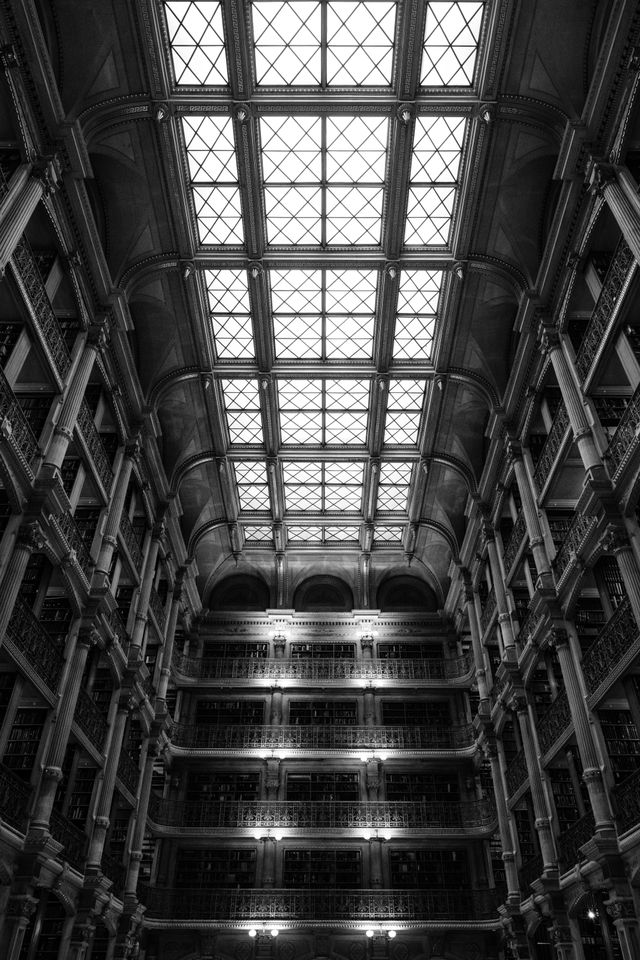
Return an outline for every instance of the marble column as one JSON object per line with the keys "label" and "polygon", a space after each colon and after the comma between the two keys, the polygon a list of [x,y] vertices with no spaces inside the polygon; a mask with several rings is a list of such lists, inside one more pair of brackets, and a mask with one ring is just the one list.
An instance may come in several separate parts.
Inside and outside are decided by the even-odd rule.
{"label": "marble column", "polygon": [[41,549],[44,544],[44,538],[39,524],[32,522],[21,525],[17,533],[15,545],[7,565],[4,576],[0,585],[0,644],[3,640],[11,617],[13,612],[29,559],[34,551]]}
{"label": "marble column", "polygon": [[57,186],[59,178],[59,168],[55,158],[50,160],[44,159],[33,165],[22,165],[15,171],[9,183],[9,188],[0,205],[0,277],[4,275],[6,267],[38,204],[45,194],[52,192]]}
{"label": "marble column", "polygon": [[479,626],[477,618],[474,594],[470,572],[466,568],[461,570],[461,574],[463,581],[464,601],[471,637],[480,704],[486,704],[486,713],[491,712],[488,705],[489,697],[489,690],[487,682],[484,654],[482,646]]}
{"label": "marble column", "polygon": [[527,699],[523,696],[515,695],[512,699],[512,707],[516,711],[528,772],[535,819],[535,828],[538,834],[543,863],[544,872],[557,871],[557,859],[549,814],[537,760],[536,750],[530,726],[530,720]]}
{"label": "marble column", "polygon": [[498,613],[498,622],[505,655],[515,657],[515,638],[508,608],[504,582],[504,575],[500,562],[493,528],[491,524],[485,520],[482,528],[484,541],[486,545],[494,594],[496,599],[496,606]]}
{"label": "marble column", "polygon": [[124,896],[128,899],[136,899],[136,893],[142,855],[143,842],[147,825],[147,817],[152,785],[154,764],[159,754],[157,742],[149,745],[146,754],[144,767],[140,782],[138,797],[138,805],[131,844],[131,848]]}
{"label": "marble column", "polygon": [[124,455],[111,498],[97,563],[94,574],[94,584],[99,587],[105,586],[117,544],[117,538],[132,470],[140,449],[139,441],[137,440],[126,446]]}
{"label": "marble column", "polygon": [[175,635],[184,589],[184,579],[186,571],[184,567],[179,569],[176,577],[166,631],[165,641],[162,652],[162,664],[157,691],[157,700],[165,701],[169,681],[171,673]]}
{"label": "marble column", "polygon": [[507,888],[507,899],[513,901],[519,901],[520,897],[519,888],[519,880],[516,862],[516,856],[510,826],[506,799],[507,790],[502,773],[497,746],[494,740],[485,739],[482,745],[485,755],[489,760],[491,771],[502,851],[502,859],[504,863]]}
{"label": "marble column", "polygon": [[637,262],[640,263],[640,197],[638,193],[638,186],[627,167],[603,162],[595,162],[590,172],[590,185],[604,198]]}
{"label": "marble column", "polygon": [[507,451],[513,465],[516,482],[522,505],[529,542],[529,546],[534,559],[537,573],[544,586],[551,586],[553,582],[550,563],[548,558],[535,500],[529,477],[522,456],[522,451],[519,443],[510,439],[507,443]]}
{"label": "marble column", "polygon": [[153,528],[137,604],[130,649],[130,660],[135,660],[139,657],[144,638],[144,634],[147,623],[149,602],[155,576],[157,560],[160,544],[165,532],[164,522],[157,522]]}

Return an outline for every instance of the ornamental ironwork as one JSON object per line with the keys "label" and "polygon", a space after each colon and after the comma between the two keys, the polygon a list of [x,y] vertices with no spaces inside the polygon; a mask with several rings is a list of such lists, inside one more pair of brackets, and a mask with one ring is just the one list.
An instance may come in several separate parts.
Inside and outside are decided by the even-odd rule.
{"label": "ornamental ironwork", "polygon": [[229,724],[225,725],[189,725],[176,723],[172,738],[174,745],[190,749],[273,749],[284,748],[323,749],[467,749],[474,743],[472,726],[468,723],[450,727],[424,726],[379,726],[297,725],[273,726]]}
{"label": "ornamental ironwork", "polygon": [[527,608],[527,612],[520,629],[517,639],[523,649],[536,633],[539,625],[542,620],[544,615],[540,613],[535,613],[530,602]]}
{"label": "ornamental ironwork", "polygon": [[505,777],[508,795],[512,797],[528,778],[528,771],[525,754],[522,749],[511,761],[508,765],[506,769]]}
{"label": "ornamental ironwork", "polygon": [[585,859],[580,853],[580,847],[593,837],[595,830],[595,823],[593,814],[590,810],[574,824],[568,828],[563,830],[558,840],[558,858],[565,871]]}
{"label": "ornamental ironwork", "polygon": [[439,802],[384,801],[380,802],[312,801],[170,801],[154,795],[149,807],[149,817],[156,824],[184,829],[239,828],[349,828],[448,829],[454,831],[491,826],[495,821],[495,807],[490,800]]}
{"label": "ornamental ironwork", "polygon": [[50,815],[50,832],[54,839],[63,846],[62,857],[73,866],[80,870],[83,868],[87,846],[87,836],[65,817],[54,810]]}
{"label": "ornamental ironwork", "polygon": [[526,524],[523,512],[520,510],[518,514],[510,537],[504,552],[504,560],[505,572],[509,572],[514,562],[519,549],[526,533]]}
{"label": "ornamental ironwork", "polygon": [[572,520],[569,530],[562,542],[559,550],[553,562],[553,567],[556,578],[560,580],[574,557],[578,555],[586,539],[597,523],[597,519],[593,517],[586,517],[581,514],[576,514]]}
{"label": "ornamental ironwork", "polygon": [[18,242],[12,256],[12,263],[18,286],[25,299],[26,304],[54,361],[60,377],[64,379],[70,367],[70,356],[62,333],[49,299],[34,256],[26,240],[23,236]]}
{"label": "ornamental ironwork", "polygon": [[571,723],[571,715],[566,692],[562,691],[555,700],[539,722],[537,729],[539,746],[542,754],[546,754],[557,740],[566,732]]}
{"label": "ornamental ironwork", "polygon": [[547,438],[541,452],[534,474],[534,481],[539,490],[542,490],[551,472],[552,468],[570,425],[568,415],[564,403],[560,403]]}
{"label": "ornamental ironwork", "polygon": [[25,833],[29,819],[28,812],[30,807],[31,795],[31,788],[29,784],[16,775],[13,771],[0,763],[0,816],[4,821],[20,831]]}
{"label": "ornamental ironwork", "polygon": [[101,750],[105,741],[108,727],[106,719],[89,695],[84,689],[80,688],[74,714],[74,721],[97,749]]}
{"label": "ornamental ironwork", "polygon": [[615,817],[619,835],[640,823],[640,768],[616,787],[614,792],[616,813]]}
{"label": "ornamental ironwork", "polygon": [[101,437],[97,429],[88,404],[83,399],[78,413],[77,424],[88,452],[104,489],[108,496],[111,490],[113,475],[110,462]]}
{"label": "ornamental ironwork", "polygon": [[582,669],[588,693],[593,694],[610,676],[615,669],[619,668],[629,650],[637,641],[640,635],[640,631],[631,607],[628,596],[615,611],[583,658]]}
{"label": "ornamental ironwork", "polygon": [[7,628],[7,638],[19,653],[23,655],[37,675],[52,692],[56,692],[62,671],[63,663],[62,655],[38,620],[22,600],[18,599],[16,603]]}
{"label": "ornamental ironwork", "polygon": [[163,634],[165,629],[166,619],[162,602],[155,588],[152,587],[149,598],[149,607],[154,617],[157,626],[160,633]]}
{"label": "ornamental ironwork", "polygon": [[121,517],[119,530],[130,558],[136,571],[140,572],[143,564],[143,555],[141,550],[133,527],[127,514],[123,512]]}
{"label": "ornamental ironwork", "polygon": [[635,257],[623,237],[619,243],[606,275],[598,300],[581,344],[576,360],[576,368],[581,381],[584,381],[606,338],[606,333],[625,287],[635,266]]}
{"label": "ornamental ironwork", "polygon": [[494,889],[474,890],[448,889],[426,890],[310,890],[272,889],[263,890],[211,889],[165,889],[154,887],[140,887],[140,901],[146,905],[146,915],[155,918],[171,918],[171,922],[182,919],[215,919],[245,921],[276,920],[387,920],[397,922],[401,920],[476,920],[495,918],[498,902]]}
{"label": "ornamental ironwork", "polygon": [[279,679],[294,680],[384,680],[433,681],[455,679],[466,676],[471,670],[470,658],[466,655],[451,660],[439,659],[378,660],[366,661],[327,658],[319,660],[286,660],[267,658],[204,659],[179,655],[173,660],[176,671],[184,676],[201,679],[275,680]]}
{"label": "ornamental ironwork", "polygon": [[38,451],[38,441],[1,368],[0,369],[0,435],[6,439],[10,439],[17,447],[21,454],[28,463],[32,461]]}
{"label": "ornamental ironwork", "polygon": [[490,623],[496,610],[497,603],[494,590],[492,589],[489,593],[483,606],[480,621],[481,632],[484,634]]}
{"label": "ornamental ironwork", "polygon": [[121,782],[131,793],[135,795],[137,789],[139,773],[138,765],[126,750],[122,749],[118,760],[117,777]]}
{"label": "ornamental ironwork", "polygon": [[637,442],[640,431],[640,385],[630,400],[617,426],[606,453],[606,457],[610,465],[610,469],[613,476],[627,463],[633,452],[637,447]]}
{"label": "ornamental ironwork", "polygon": [[74,554],[77,562],[86,579],[90,581],[92,562],[91,557],[76,523],[72,516],[66,513],[56,515],[53,519],[70,549]]}

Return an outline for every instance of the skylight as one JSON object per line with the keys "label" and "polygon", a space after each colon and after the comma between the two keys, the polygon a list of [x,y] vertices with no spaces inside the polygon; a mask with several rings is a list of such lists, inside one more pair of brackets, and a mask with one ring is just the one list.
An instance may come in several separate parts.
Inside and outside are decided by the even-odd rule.
{"label": "skylight", "polygon": [[484,3],[477,0],[460,0],[460,2],[448,2],[448,0],[432,0],[428,3],[423,52],[421,82],[422,86],[470,86],[473,81]]}
{"label": "skylight", "polygon": [[391,84],[396,13],[396,3],[385,0],[311,2],[307,0],[290,0],[286,3],[275,0],[255,0],[251,3],[256,77],[258,85],[281,86],[387,86]]}
{"label": "skylight", "polygon": [[381,466],[378,490],[378,500],[377,507],[378,511],[401,511],[406,512],[408,495],[413,463],[409,461],[399,462],[392,461],[382,463]]}
{"label": "skylight", "polygon": [[405,244],[423,246],[448,244],[452,212],[455,201],[461,152],[466,129],[466,119],[459,117],[419,117],[416,120],[410,179],[410,185],[405,234]]}
{"label": "skylight", "polygon": [[238,185],[238,175],[232,121],[229,116],[204,116],[184,117],[182,121],[193,201],[195,210],[200,243],[213,245],[240,244],[244,243],[244,234]]}
{"label": "skylight", "polygon": [[374,529],[374,544],[378,545],[385,544],[401,544],[404,530],[404,526],[396,525],[389,525],[375,524]]}
{"label": "skylight", "polygon": [[272,530],[271,526],[261,525],[243,524],[244,529],[245,539],[247,542],[258,543],[272,542]]}
{"label": "skylight", "polygon": [[381,236],[381,218],[389,123],[386,117],[354,116],[316,117],[306,115],[262,117],[260,123],[268,242],[272,244],[337,245],[379,245]]}
{"label": "skylight", "polygon": [[224,41],[221,4],[212,0],[171,0],[165,3],[165,12],[171,49],[173,70],[176,84],[188,86],[199,85],[227,85],[228,78]]}
{"label": "skylight", "polygon": [[364,445],[366,439],[369,403],[369,380],[281,380],[278,385],[282,442],[284,446],[301,445]]}
{"label": "skylight", "polygon": [[391,382],[388,397],[385,430],[385,445],[416,445],[425,392],[425,381],[413,380],[398,380]]}
{"label": "skylight", "polygon": [[354,545],[359,540],[360,527],[356,525],[339,526],[335,525],[330,526],[287,524],[288,538],[289,543],[320,545],[350,542]]}
{"label": "skylight", "polygon": [[311,359],[326,360],[351,359],[371,359],[373,351],[373,333],[377,278],[377,271],[341,270],[272,270],[270,274],[276,357],[280,359]]}
{"label": "skylight", "polygon": [[266,469],[264,462],[237,461],[234,465],[239,498],[240,510],[250,512],[266,510],[270,510],[270,501]]}
{"label": "skylight", "polygon": [[254,444],[263,442],[262,425],[258,387],[257,381],[248,379],[221,380],[230,440],[231,444]]}
{"label": "skylight", "polygon": [[431,357],[437,311],[443,274],[442,271],[403,270],[401,274],[396,319],[393,359],[424,360]]}
{"label": "skylight", "polygon": [[284,461],[283,466],[283,473],[285,489],[286,512],[308,512],[321,513],[334,511],[339,512],[360,511],[361,505],[364,466],[363,462],[348,462],[336,461],[314,462]]}
{"label": "skylight", "polygon": [[254,355],[252,326],[250,312],[246,272],[242,270],[222,270],[205,270],[204,274],[209,300],[210,315],[218,360],[240,359],[252,359]]}

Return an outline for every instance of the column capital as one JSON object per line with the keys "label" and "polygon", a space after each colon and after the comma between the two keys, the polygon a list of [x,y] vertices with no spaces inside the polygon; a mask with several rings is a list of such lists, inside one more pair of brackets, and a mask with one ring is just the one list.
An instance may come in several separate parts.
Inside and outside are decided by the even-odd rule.
{"label": "column capital", "polygon": [[474,602],[474,595],[472,578],[471,573],[468,568],[462,567],[460,570],[464,593],[464,598],[466,602]]}
{"label": "column capital", "polygon": [[45,542],[45,538],[38,522],[35,521],[22,524],[18,531],[16,541],[16,545],[26,548],[31,552],[42,549]]}
{"label": "column capital", "polygon": [[508,458],[511,463],[513,463],[518,460],[522,460],[522,447],[520,441],[514,437],[507,436],[505,442],[504,447]]}
{"label": "column capital", "polygon": [[56,154],[39,156],[34,159],[32,169],[32,175],[41,182],[45,195],[53,194],[60,184],[62,170],[59,158]]}
{"label": "column capital", "polygon": [[110,332],[109,323],[107,317],[103,316],[92,323],[88,328],[86,342],[86,346],[93,349],[97,352],[105,348],[109,342],[110,336]]}
{"label": "column capital", "polygon": [[624,551],[631,551],[631,545],[625,530],[622,525],[613,523],[608,525],[600,541],[601,549],[606,553],[618,553]]}
{"label": "column capital", "polygon": [[528,702],[526,696],[522,693],[514,692],[508,702],[508,706],[517,713],[528,714]]}
{"label": "column capital", "polygon": [[538,339],[541,346],[544,351],[549,354],[555,351],[560,350],[562,346],[562,342],[560,333],[556,326],[547,319],[540,320],[538,332]]}
{"label": "column capital", "polygon": [[166,532],[166,524],[164,520],[160,520],[153,524],[152,529],[152,539],[160,541],[165,536]]}
{"label": "column capital", "polygon": [[566,629],[554,626],[549,631],[546,638],[547,645],[552,649],[556,650],[569,645],[569,637]]}
{"label": "column capital", "polygon": [[140,434],[138,434],[126,442],[124,450],[125,458],[135,461],[139,458],[142,447]]}
{"label": "column capital", "polygon": [[606,186],[617,181],[615,165],[605,160],[601,160],[591,157],[587,167],[586,180],[590,189],[598,196],[603,196],[604,190]]}
{"label": "column capital", "polygon": [[495,528],[489,519],[485,516],[482,516],[480,522],[481,533],[483,541],[483,545],[486,545],[491,542],[495,542]]}
{"label": "column capital", "polygon": [[78,635],[77,644],[79,646],[85,646],[90,649],[100,645],[104,645],[104,641],[98,630],[93,627],[82,627]]}

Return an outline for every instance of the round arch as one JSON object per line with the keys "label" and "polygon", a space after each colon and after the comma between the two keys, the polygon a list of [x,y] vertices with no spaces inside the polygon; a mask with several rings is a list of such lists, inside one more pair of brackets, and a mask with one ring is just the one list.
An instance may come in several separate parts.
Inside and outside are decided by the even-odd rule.
{"label": "round arch", "polygon": [[320,575],[310,577],[302,582],[297,588],[294,595],[293,607],[296,611],[307,612],[349,612],[354,608],[353,595],[351,589],[346,582],[337,577],[329,575]]}

